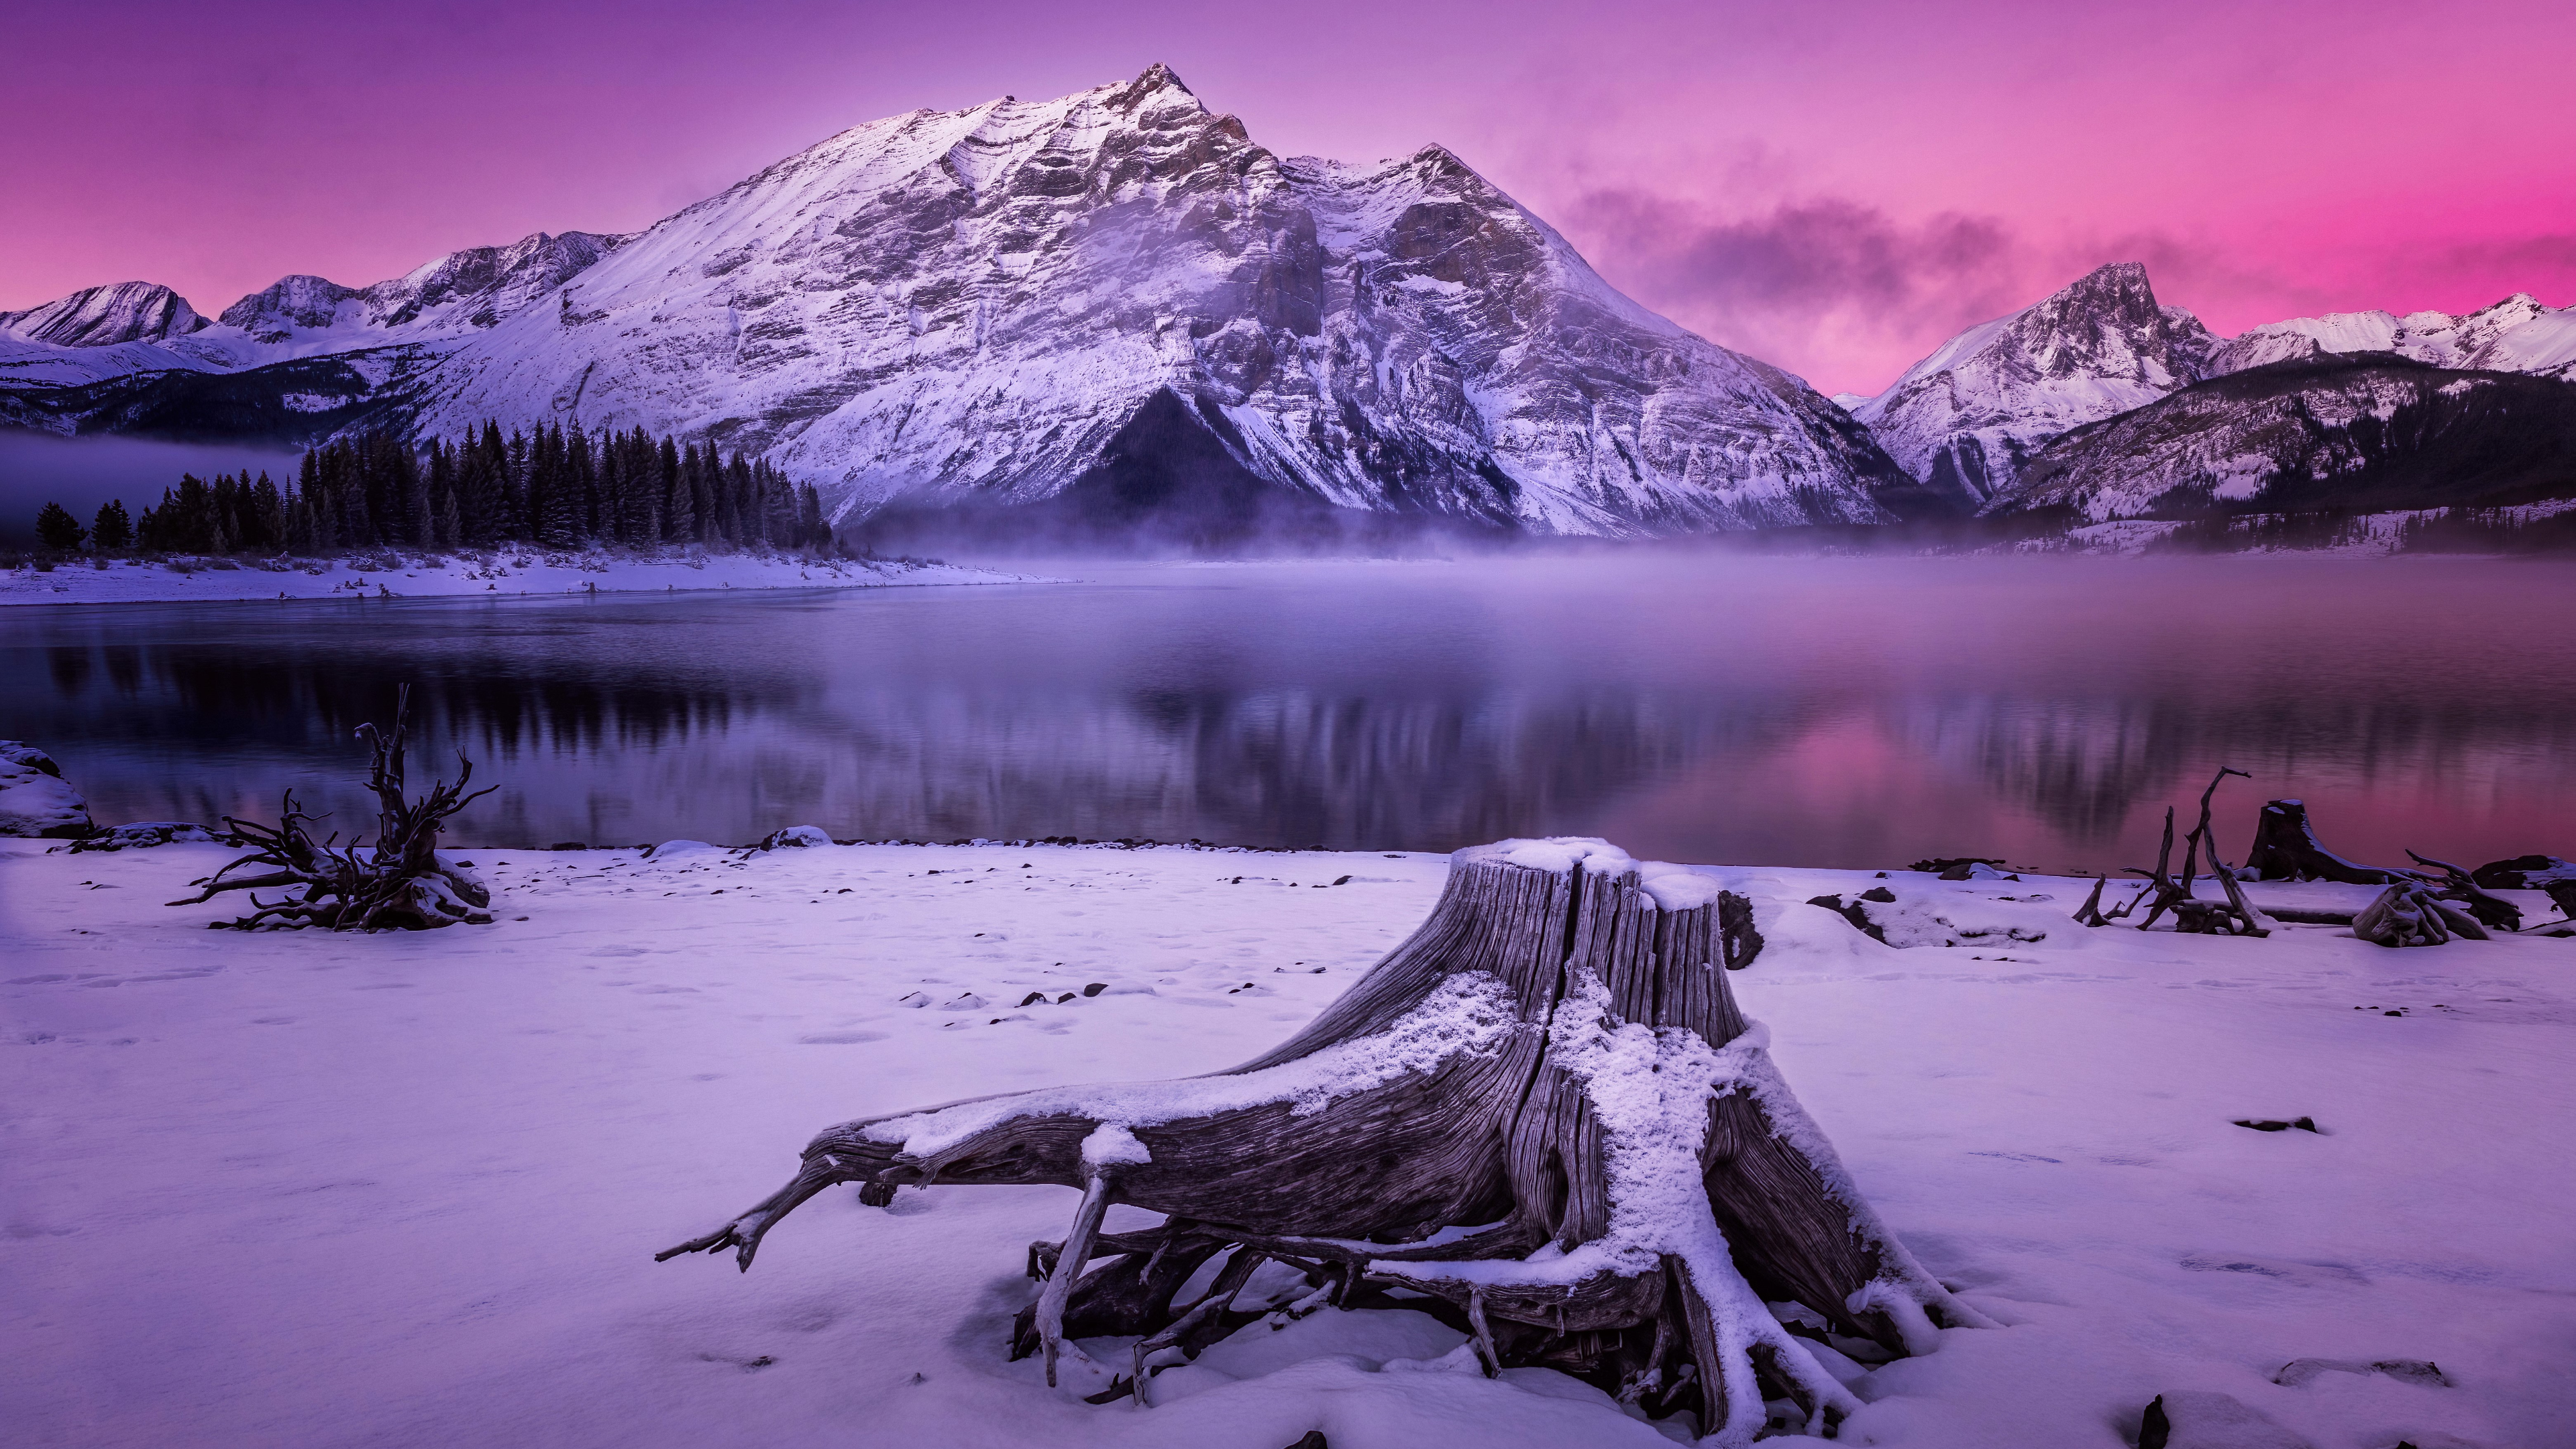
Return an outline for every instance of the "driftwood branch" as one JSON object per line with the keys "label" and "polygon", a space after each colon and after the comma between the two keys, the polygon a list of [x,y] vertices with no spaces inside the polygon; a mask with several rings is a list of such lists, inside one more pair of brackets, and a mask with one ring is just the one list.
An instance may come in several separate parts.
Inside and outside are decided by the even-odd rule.
{"label": "driftwood branch", "polygon": [[[323,819],[299,810],[292,789],[284,793],[278,824],[269,826],[225,816],[224,822],[249,852],[195,882],[199,894],[167,903],[174,906],[198,904],[230,891],[283,890],[291,893],[266,903],[253,893],[250,914],[218,925],[244,929],[265,925],[338,929],[423,928],[490,921],[488,889],[470,871],[439,859],[435,847],[446,820],[491,790],[468,792],[473,765],[460,751],[458,779],[439,783],[417,800],[406,797],[404,776],[408,686],[402,686],[390,731],[365,723],[357,731],[372,747],[368,788],[379,800],[378,829],[372,849],[357,839],[342,847],[335,832],[316,842],[308,828]],[[234,874],[259,865],[271,868],[261,875]]]}
{"label": "driftwood branch", "polygon": [[[1543,1364],[1583,1378],[1658,1413],[1696,1411],[1706,1431],[1747,1440],[1765,1417],[1764,1397],[1790,1397],[1822,1435],[1858,1404],[1765,1304],[1791,1302],[1856,1351],[1924,1352],[1937,1328],[1986,1324],[1915,1263],[1860,1196],[1734,1003],[1725,969],[1750,959],[1749,915],[1703,875],[1636,863],[1596,841],[1510,842],[1459,853],[1441,900],[1421,927],[1301,1033],[1240,1068],[1181,1081],[1043,1089],[846,1123],[816,1137],[790,1183],[723,1225],[657,1256],[732,1250],[747,1269],[763,1237],[800,1203],[833,1183],[857,1183],[872,1203],[901,1186],[1057,1183],[1085,1194],[1066,1241],[1030,1251],[1046,1282],[1014,1331],[1014,1350],[1056,1354],[1064,1338],[1132,1333],[1131,1372],[1089,1397],[1149,1397],[1144,1381],[1174,1348],[1186,1356],[1259,1314],[1235,1306],[1260,1259],[1304,1274],[1305,1295],[1277,1312],[1398,1305],[1432,1313],[1468,1334],[1488,1369]],[[1111,1200],[1168,1215],[1156,1229],[1101,1235],[1098,1216]],[[1231,1254],[1209,1294],[1175,1309],[1174,1289],[1219,1251]]]}
{"label": "driftwood branch", "polygon": [[[2185,861],[2179,879],[2171,873],[2171,857],[2175,839],[2175,811],[2169,806],[2155,869],[2130,868],[2130,873],[2146,877],[2147,884],[2125,904],[2107,913],[2098,908],[2103,885],[2100,880],[2074,919],[2088,926],[2107,925],[2144,902],[2149,908],[2136,927],[2145,931],[2170,912],[2177,932],[2268,937],[2275,924],[2245,896],[2234,872],[2219,855],[2210,820],[2215,790],[2228,777],[2252,778],[2245,772],[2222,766],[2201,796],[2199,820],[2185,838]],[[2199,898],[2194,891],[2204,850],[2212,876],[2219,882],[2226,899],[2217,903]]]}

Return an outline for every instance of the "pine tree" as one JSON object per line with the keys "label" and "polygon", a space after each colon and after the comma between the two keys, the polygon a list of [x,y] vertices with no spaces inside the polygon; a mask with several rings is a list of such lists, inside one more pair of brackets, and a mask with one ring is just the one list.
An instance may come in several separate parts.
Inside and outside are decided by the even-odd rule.
{"label": "pine tree", "polygon": [[683,453],[683,469],[689,491],[697,539],[702,543],[713,542],[719,537],[716,495],[712,480],[714,475],[715,447],[710,441],[702,450],[690,449]]}
{"label": "pine tree", "polygon": [[285,519],[285,502],[275,484],[264,470],[251,489],[250,513],[256,525],[255,543],[258,547],[275,549],[284,544],[286,536]]}
{"label": "pine tree", "polygon": [[660,477],[660,538],[666,542],[687,542],[695,539],[697,526],[693,499],[676,441],[667,435],[660,442],[655,456]]}
{"label": "pine tree", "polygon": [[95,551],[105,553],[123,550],[132,543],[134,535],[131,519],[119,498],[99,507],[90,530],[90,540]]}
{"label": "pine tree", "polygon": [[831,542],[831,532],[824,519],[822,505],[817,488],[811,484],[805,484],[798,492],[799,514],[797,542],[802,546],[819,547]]}
{"label": "pine tree", "polygon": [[40,542],[45,549],[60,552],[68,552],[78,549],[88,534],[72,514],[58,503],[48,501],[37,515],[36,528]]}

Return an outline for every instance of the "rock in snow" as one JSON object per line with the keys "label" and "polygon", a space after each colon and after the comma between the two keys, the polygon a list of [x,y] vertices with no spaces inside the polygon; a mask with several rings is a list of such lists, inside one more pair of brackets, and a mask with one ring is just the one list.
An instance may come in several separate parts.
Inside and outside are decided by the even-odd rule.
{"label": "rock in snow", "polygon": [[90,835],[94,827],[84,798],[61,778],[59,766],[44,751],[19,742],[0,740],[0,836],[74,838]]}

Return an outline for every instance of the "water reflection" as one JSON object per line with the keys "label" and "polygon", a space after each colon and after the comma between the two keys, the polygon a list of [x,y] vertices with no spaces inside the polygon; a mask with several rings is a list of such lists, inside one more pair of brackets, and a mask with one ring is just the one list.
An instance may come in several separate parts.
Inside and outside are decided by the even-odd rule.
{"label": "water reflection", "polygon": [[2212,560],[2165,567],[2016,560],[1820,561],[1661,557],[1592,564],[1125,570],[1076,585],[829,595],[21,609],[0,616],[1,733],[53,749],[105,820],[273,815],[279,790],[359,821],[354,730],[411,682],[425,765],[463,747],[498,791],[466,817],[464,838],[493,845],[752,838],[787,822],[872,838],[1079,836],[1433,850],[1510,834],[1595,832],[1670,858],[1882,866],[1929,854],[2002,854],[2048,866],[2119,866],[2150,852],[2162,805],[2192,797],[2219,762],[2256,772],[2236,814],[2267,794],[2304,794],[2345,850],[2394,857],[2400,845],[2477,857],[2576,847],[2576,644],[2538,629],[2426,628],[2426,620],[2545,619],[2565,608],[2565,568]]}

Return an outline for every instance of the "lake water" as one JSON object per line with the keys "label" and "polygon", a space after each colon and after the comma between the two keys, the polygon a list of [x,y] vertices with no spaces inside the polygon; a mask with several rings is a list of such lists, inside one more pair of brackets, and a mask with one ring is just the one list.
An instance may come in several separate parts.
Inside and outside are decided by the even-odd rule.
{"label": "lake water", "polygon": [[416,776],[464,749],[496,792],[461,817],[450,838],[483,846],[753,839],[783,824],[815,824],[842,838],[1088,837],[1440,850],[1504,835],[1601,834],[1644,856],[1880,868],[1927,855],[1991,855],[2046,868],[2111,868],[2148,861],[2165,804],[2190,802],[2222,762],[2256,774],[2221,793],[2220,840],[2240,858],[2260,799],[2302,795],[2333,848],[2387,861],[2404,846],[2469,862],[2532,851],[2576,854],[2576,566],[2495,561],[1806,559],[1651,553],[1497,563],[1058,567],[1080,583],[813,593],[0,609],[0,734],[50,749],[103,820],[273,818],[282,788],[351,826],[367,821],[354,724],[386,713],[397,683],[415,684]]}

